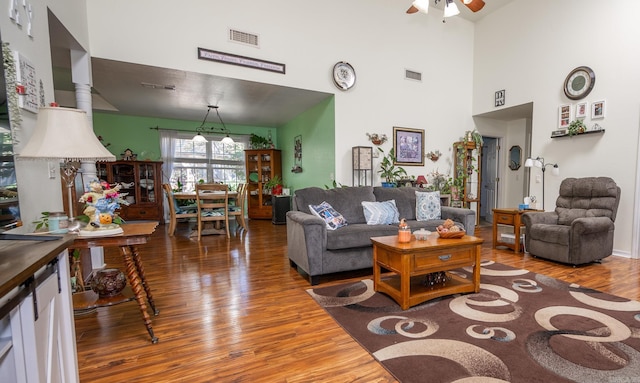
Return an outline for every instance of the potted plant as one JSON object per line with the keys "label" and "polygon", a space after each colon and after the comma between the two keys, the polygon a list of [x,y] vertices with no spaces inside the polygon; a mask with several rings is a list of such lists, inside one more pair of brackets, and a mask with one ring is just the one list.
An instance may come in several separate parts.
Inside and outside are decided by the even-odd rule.
{"label": "potted plant", "polygon": [[571,122],[568,127],[568,135],[571,136],[583,133],[587,130],[586,125],[585,125],[583,120],[578,119]]}
{"label": "potted plant", "polygon": [[407,175],[406,171],[401,167],[396,167],[394,163],[396,159],[394,149],[390,149],[388,154],[384,155],[384,150],[381,148],[377,148],[383,155],[382,160],[380,164],[380,170],[377,171],[385,181],[382,184],[383,187],[395,187],[397,179],[404,175]]}
{"label": "potted plant", "polygon": [[264,186],[265,190],[271,190],[271,194],[274,195],[281,195],[282,193],[282,180],[280,176],[276,175],[268,181],[266,182]]}
{"label": "potted plant", "polygon": [[473,129],[475,130],[465,132],[465,136],[459,140],[462,141],[475,142],[477,148],[478,148],[482,147],[483,143],[483,139],[481,134],[477,129]]}
{"label": "potted plant", "polygon": [[376,145],[380,145],[386,142],[387,138],[386,134],[382,134],[380,135],[376,133],[366,133],[366,134],[368,138],[372,143]]}
{"label": "potted plant", "polygon": [[268,144],[268,139],[252,133],[250,136],[250,144],[251,148],[255,149],[259,149],[266,148]]}

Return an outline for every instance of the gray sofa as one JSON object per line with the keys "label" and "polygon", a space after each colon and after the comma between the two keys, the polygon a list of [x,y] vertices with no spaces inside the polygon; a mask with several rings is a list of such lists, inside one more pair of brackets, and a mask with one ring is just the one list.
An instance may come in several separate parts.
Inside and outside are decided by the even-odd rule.
{"label": "gray sofa", "polygon": [[555,211],[550,212],[530,212],[523,214],[523,222],[525,226],[525,246],[528,252],[534,256],[573,265],[579,265],[598,261],[612,254],[615,224],[614,225],[620,198],[620,189],[612,179],[608,177],[565,178],[561,183]]}
{"label": "gray sofa", "polygon": [[[422,228],[433,231],[448,217],[460,225],[472,236],[475,229],[475,211],[467,209],[442,206],[442,220],[416,221],[416,200],[415,191],[424,191],[424,189],[409,187],[393,188],[373,187],[368,186],[325,189],[314,187],[297,190],[293,197],[292,209],[286,215],[288,255],[291,266],[297,268],[299,272],[308,275],[311,285],[316,285],[321,275],[339,272],[363,269],[372,267],[372,248],[370,237],[396,235],[398,230],[397,224],[385,225],[367,225],[361,201],[377,202],[395,200],[400,218],[405,218],[412,231]],[[348,225],[335,230],[328,230],[324,221],[311,213],[307,206],[321,204],[324,200],[347,219]]]}

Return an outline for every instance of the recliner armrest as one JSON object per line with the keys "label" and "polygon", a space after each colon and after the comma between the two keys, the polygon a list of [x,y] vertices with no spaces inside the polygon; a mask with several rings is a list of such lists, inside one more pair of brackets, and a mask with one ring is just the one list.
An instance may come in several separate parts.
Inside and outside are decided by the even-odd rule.
{"label": "recliner armrest", "polygon": [[600,233],[604,231],[614,230],[614,224],[612,220],[607,217],[585,217],[576,219],[571,223],[572,230],[574,235],[580,235],[596,233]]}
{"label": "recliner armrest", "polygon": [[558,216],[556,212],[527,212],[522,215],[522,222],[525,226],[529,227],[535,224],[552,224],[550,225],[558,224]]}

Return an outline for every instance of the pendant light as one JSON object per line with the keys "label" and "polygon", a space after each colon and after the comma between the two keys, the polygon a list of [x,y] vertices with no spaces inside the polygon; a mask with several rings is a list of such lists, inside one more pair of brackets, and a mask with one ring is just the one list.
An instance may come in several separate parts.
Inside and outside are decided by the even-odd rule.
{"label": "pendant light", "polygon": [[[235,144],[233,140],[230,136],[229,132],[226,126],[219,113],[219,107],[216,105],[208,105],[207,112],[203,120],[201,126],[195,129],[197,133],[192,139],[192,141],[198,143],[204,143],[208,140],[201,134],[209,132],[213,133],[218,130],[227,135],[220,142],[227,145]],[[223,127],[221,128],[217,128],[213,126],[208,128],[204,126],[211,110],[211,109],[215,109],[219,120]]]}
{"label": "pendant light", "polygon": [[445,18],[455,16],[459,14],[460,12],[455,3],[453,3],[453,0],[445,0],[444,17]]}

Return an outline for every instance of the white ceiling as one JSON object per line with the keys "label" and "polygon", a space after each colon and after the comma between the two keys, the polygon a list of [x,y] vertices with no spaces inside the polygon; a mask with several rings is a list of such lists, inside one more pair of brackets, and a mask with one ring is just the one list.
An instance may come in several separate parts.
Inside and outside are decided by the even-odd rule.
{"label": "white ceiling", "polygon": [[[200,121],[204,118],[208,105],[219,105],[218,111],[225,123],[273,127],[279,127],[332,94],[328,93],[227,78],[204,74],[96,58],[92,58],[92,70],[94,99],[93,103],[94,109],[127,115]],[[78,45],[54,16],[50,15],[50,28],[52,47],[52,60],[54,68],[54,86],[56,93],[56,101],[63,106],[75,107],[75,97],[70,71],[69,49]],[[460,16],[474,22],[514,0],[485,0],[485,7],[476,14],[457,0]],[[403,13],[412,3],[407,0],[405,4],[397,3],[398,11]],[[441,12],[443,1],[441,2],[429,12]],[[406,14],[406,17],[422,17],[428,22],[424,14]],[[175,90],[164,89],[164,85],[175,86]],[[208,121],[217,122],[214,116],[210,116]],[[156,85],[158,87],[143,86],[142,83]]]}

